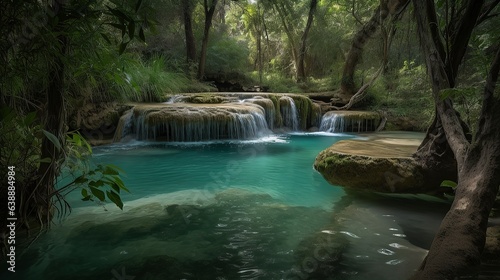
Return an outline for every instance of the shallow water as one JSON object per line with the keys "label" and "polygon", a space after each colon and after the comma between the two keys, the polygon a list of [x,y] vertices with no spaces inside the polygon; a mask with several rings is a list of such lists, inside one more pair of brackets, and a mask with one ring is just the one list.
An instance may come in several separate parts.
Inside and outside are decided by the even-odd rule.
{"label": "shallow water", "polygon": [[132,193],[121,196],[125,202],[124,212],[112,205],[96,206],[80,201],[78,192],[67,198],[74,207],[73,212],[64,222],[56,226],[23,254],[14,279],[288,279],[405,279],[417,268],[446,208],[446,204],[426,202],[404,198],[365,197],[345,193],[342,188],[329,185],[312,167],[315,156],[322,150],[339,140],[354,136],[322,133],[273,136],[252,141],[191,143],[193,144],[132,142],[95,148],[95,161],[119,165],[127,174],[124,180]]}

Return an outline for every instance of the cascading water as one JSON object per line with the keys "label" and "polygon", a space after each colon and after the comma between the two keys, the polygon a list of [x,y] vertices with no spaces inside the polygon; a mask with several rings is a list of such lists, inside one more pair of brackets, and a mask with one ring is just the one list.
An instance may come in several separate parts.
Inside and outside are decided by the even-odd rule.
{"label": "cascading water", "polygon": [[345,126],[345,120],[343,115],[335,114],[325,114],[322,118],[319,130],[322,131],[334,133],[340,133],[344,132]]}
{"label": "cascading water", "polygon": [[[139,104],[121,118],[113,141],[117,142],[127,135],[132,134],[138,140],[183,141],[200,141],[226,139],[252,139],[268,133],[272,130],[277,130],[281,133],[284,127],[292,131],[298,131],[319,125],[320,111],[306,96],[290,96],[282,94],[264,94],[260,95],[240,93],[228,93],[218,96],[200,94],[195,96],[177,94],[164,103],[150,104]],[[205,100],[211,101],[206,103],[200,102]],[[296,102],[300,102],[300,106],[296,106]],[[301,114],[300,110],[305,110]]]}
{"label": "cascading water", "polygon": [[377,113],[360,111],[331,111],[324,114],[321,120],[320,131],[335,133],[352,132],[359,132],[374,131],[377,125],[380,120],[380,116]]}
{"label": "cascading water", "polygon": [[276,117],[276,113],[275,106],[272,100],[258,96],[256,96],[248,99],[240,100],[240,103],[244,103],[242,102],[254,104],[260,106],[264,112],[268,128],[272,130],[275,126]]}
{"label": "cascading water", "polygon": [[121,141],[121,139],[127,135],[131,134],[133,129],[133,109],[126,111],[120,118],[113,138],[113,142],[117,142]]}
{"label": "cascading water", "polygon": [[298,131],[299,129],[299,120],[296,106],[294,101],[292,97],[287,96],[283,96],[279,99],[280,105],[280,110],[283,120],[283,126],[290,128],[293,131]]}
{"label": "cascading water", "polygon": [[269,132],[263,108],[257,105],[251,104],[242,105],[231,104],[212,106],[197,106],[184,104],[177,106],[162,106],[141,111],[144,108],[137,108],[134,114],[134,131],[138,140],[153,140],[183,142],[205,141],[209,140],[232,139],[239,140],[256,138]]}

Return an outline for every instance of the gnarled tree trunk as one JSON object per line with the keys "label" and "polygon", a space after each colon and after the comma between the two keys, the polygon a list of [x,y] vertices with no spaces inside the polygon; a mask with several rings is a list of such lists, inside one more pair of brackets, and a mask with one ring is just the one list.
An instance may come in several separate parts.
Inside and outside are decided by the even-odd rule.
{"label": "gnarled tree trunk", "polygon": [[[437,24],[434,2],[430,0],[413,0],[421,44],[426,58],[426,62],[431,80],[433,96],[436,106],[436,119],[433,125],[436,133],[434,140],[429,132],[421,149],[426,147],[430,150],[440,146],[444,149],[451,149],[456,160],[458,173],[458,183],[454,202],[444,219],[432,244],[428,254],[413,279],[454,279],[480,263],[480,256],[484,246],[486,228],[489,214],[497,194],[500,183],[500,130],[496,127],[500,119],[500,97],[493,94],[498,77],[500,66],[500,49],[496,54],[491,67],[484,92],[479,127],[474,142],[470,143],[461,121],[449,99],[443,100],[440,95],[441,91],[455,84],[456,70],[460,64],[464,53],[462,50],[455,52],[453,48],[466,47],[484,1],[469,1],[459,26],[469,26],[462,28],[460,36],[467,38],[466,43],[461,39],[447,54],[448,60],[443,57],[444,53],[434,29]],[[421,150],[419,155],[426,154]],[[450,61],[451,56],[456,60]],[[477,4],[481,7],[472,7]]]}

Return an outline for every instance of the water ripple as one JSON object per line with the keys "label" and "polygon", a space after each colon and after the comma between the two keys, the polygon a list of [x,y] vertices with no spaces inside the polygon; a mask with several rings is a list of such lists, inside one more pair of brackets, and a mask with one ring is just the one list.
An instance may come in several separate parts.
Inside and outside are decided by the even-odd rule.
{"label": "water ripple", "polygon": [[352,233],[345,231],[340,231],[340,233],[347,235],[353,238],[360,239],[360,237],[353,233]]}
{"label": "water ripple", "polygon": [[376,251],[379,253],[385,255],[394,255],[395,253],[395,252],[388,249],[380,249]]}
{"label": "water ripple", "polygon": [[394,248],[401,249],[405,249],[409,247],[402,245],[398,243],[392,243],[390,244],[389,245],[389,246]]}

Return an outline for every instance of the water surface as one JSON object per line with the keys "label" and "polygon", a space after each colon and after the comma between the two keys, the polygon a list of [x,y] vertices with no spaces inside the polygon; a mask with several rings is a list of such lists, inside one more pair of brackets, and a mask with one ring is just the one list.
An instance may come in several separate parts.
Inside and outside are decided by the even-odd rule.
{"label": "water surface", "polygon": [[418,267],[445,207],[440,204],[405,199],[363,198],[356,195],[347,195],[341,187],[329,185],[312,167],[315,156],[322,150],[339,140],[354,137],[340,134],[296,134],[274,136],[252,141],[185,143],[132,142],[116,144],[95,148],[95,162],[111,163],[120,166],[127,174],[124,180],[131,193],[122,195],[126,205],[122,212],[113,205],[95,206],[80,200],[78,192],[66,198],[74,207],[72,214],[37,241],[22,257],[18,267],[17,279],[127,279],[166,279],[405,279]]}

